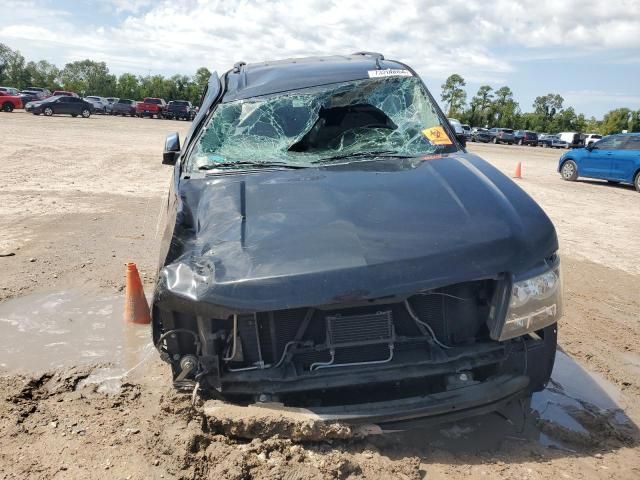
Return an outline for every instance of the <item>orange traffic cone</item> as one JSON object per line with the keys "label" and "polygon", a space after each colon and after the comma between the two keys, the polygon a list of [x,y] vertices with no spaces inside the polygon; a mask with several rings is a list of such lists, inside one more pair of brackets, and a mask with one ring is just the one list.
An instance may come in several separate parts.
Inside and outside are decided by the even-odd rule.
{"label": "orange traffic cone", "polygon": [[139,274],[135,263],[128,263],[126,271],[125,305],[124,312],[124,319],[126,323],[143,324],[149,324],[151,320],[149,307],[146,299]]}
{"label": "orange traffic cone", "polygon": [[522,178],[521,173],[521,162],[518,162],[514,173],[513,178],[520,179]]}

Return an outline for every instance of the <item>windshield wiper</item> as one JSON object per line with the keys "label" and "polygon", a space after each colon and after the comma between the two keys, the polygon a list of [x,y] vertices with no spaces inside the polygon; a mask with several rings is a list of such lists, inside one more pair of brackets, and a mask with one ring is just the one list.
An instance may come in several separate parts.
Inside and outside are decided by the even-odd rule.
{"label": "windshield wiper", "polygon": [[292,169],[298,169],[305,168],[304,166],[298,165],[289,164],[281,162],[264,162],[242,161],[236,162],[218,162],[201,166],[197,169],[202,170],[211,170],[219,168],[226,168],[238,166],[242,167],[247,166],[261,168],[278,167]]}
{"label": "windshield wiper", "polygon": [[373,151],[371,152],[360,152],[348,154],[338,155],[321,159],[316,161],[310,162],[315,164],[330,161],[344,159],[348,158],[365,157],[374,157],[397,158],[411,158],[417,155],[400,154],[393,151]]}

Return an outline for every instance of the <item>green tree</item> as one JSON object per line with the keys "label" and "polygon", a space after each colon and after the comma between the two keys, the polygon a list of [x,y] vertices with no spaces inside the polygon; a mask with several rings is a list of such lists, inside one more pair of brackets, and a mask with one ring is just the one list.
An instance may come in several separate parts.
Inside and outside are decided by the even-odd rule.
{"label": "green tree", "polygon": [[466,100],[466,93],[463,88],[466,84],[463,78],[457,74],[453,74],[446,79],[445,83],[441,85],[442,90],[441,97],[442,101],[448,106],[447,115],[449,117],[459,116],[463,111]]}
{"label": "green tree", "polygon": [[94,95],[111,96],[115,94],[117,84],[116,77],[110,74],[105,62],[97,62],[87,59],[66,64],[60,75],[60,78],[65,89],[76,92],[82,95]]}
{"label": "green tree", "polygon": [[473,96],[470,102],[470,107],[466,119],[472,126],[487,126],[489,122],[490,109],[493,99],[493,88],[487,85],[479,87],[478,91],[474,97]]}
{"label": "green tree", "polygon": [[600,131],[603,135],[607,135],[615,133],[619,133],[623,130],[634,131],[640,130],[640,112],[635,112],[627,108],[620,108],[609,111],[605,114],[602,121]]}
{"label": "green tree", "polygon": [[35,86],[40,86],[48,88],[53,91],[60,87],[60,70],[54,65],[44,60],[36,62],[31,61],[27,63],[25,70],[30,79],[29,83]]}
{"label": "green tree", "polygon": [[513,98],[513,93],[509,87],[503,86],[495,91],[495,98],[492,105],[493,119],[494,126],[514,128],[517,118],[517,117],[520,112],[519,105]]}
{"label": "green tree", "polygon": [[564,101],[563,97],[558,94],[548,93],[550,94],[536,97],[533,103],[534,112],[537,116],[537,128],[541,131],[549,131],[554,130],[554,126],[553,121],[556,114],[562,110],[562,106]]}
{"label": "green tree", "polygon": [[27,87],[30,79],[25,69],[25,59],[18,50],[13,50],[4,44],[0,43],[0,84],[13,87],[20,89]]}
{"label": "green tree", "polygon": [[130,73],[123,73],[117,80],[116,94],[119,98],[123,98],[137,100],[140,98],[140,88],[138,78],[134,75]]}

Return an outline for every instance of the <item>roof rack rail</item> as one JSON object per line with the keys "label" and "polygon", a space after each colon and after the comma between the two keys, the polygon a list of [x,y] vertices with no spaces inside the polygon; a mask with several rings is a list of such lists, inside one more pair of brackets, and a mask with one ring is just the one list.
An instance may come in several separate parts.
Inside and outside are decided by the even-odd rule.
{"label": "roof rack rail", "polygon": [[356,52],[351,55],[355,55],[370,56],[380,60],[384,60],[385,59],[383,55],[381,53],[368,51],[359,51],[361,52]]}
{"label": "roof rack rail", "polygon": [[355,55],[368,56],[374,58],[376,63],[376,68],[381,69],[380,61],[384,60],[384,56],[380,53],[376,52],[364,51],[359,51],[361,52],[356,52],[351,55]]}
{"label": "roof rack rail", "polygon": [[246,65],[246,62],[242,61],[238,61],[240,62],[236,62],[233,67],[233,72],[236,73],[240,72],[241,68]]}

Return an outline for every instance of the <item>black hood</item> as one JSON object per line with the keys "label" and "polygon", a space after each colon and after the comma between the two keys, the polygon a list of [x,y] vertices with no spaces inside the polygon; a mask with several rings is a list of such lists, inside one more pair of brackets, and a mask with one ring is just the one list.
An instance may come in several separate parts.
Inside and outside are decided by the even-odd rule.
{"label": "black hood", "polygon": [[383,159],[315,168],[201,175],[175,181],[174,217],[169,216],[156,299],[160,302],[181,299],[195,301],[231,311],[263,311],[402,295],[463,281],[494,277],[503,273],[519,275],[538,265],[559,248],[554,227],[540,207],[510,179],[475,155],[460,153],[410,159]]}

